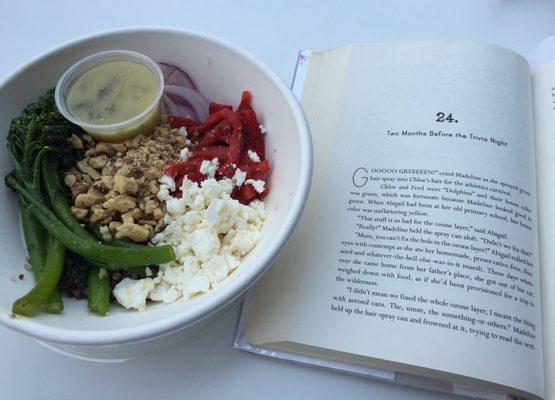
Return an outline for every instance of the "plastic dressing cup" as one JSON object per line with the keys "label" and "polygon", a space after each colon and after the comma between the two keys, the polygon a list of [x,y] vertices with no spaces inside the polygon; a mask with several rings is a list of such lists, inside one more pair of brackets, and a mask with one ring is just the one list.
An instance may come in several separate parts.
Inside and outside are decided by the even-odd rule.
{"label": "plastic dressing cup", "polygon": [[[116,142],[131,138],[141,133],[152,131],[160,122],[160,101],[164,88],[164,80],[162,72],[157,64],[150,58],[138,52],[123,50],[113,50],[93,54],[79,61],[69,68],[60,78],[55,89],[55,102],[62,115],[71,122],[82,127],[85,131],[98,140],[112,142]],[[72,113],[68,104],[68,98],[75,83],[88,72],[101,65],[119,61],[136,63],[148,69],[153,73],[158,85],[154,100],[143,110],[127,119],[113,123],[104,124],[87,122]]]}

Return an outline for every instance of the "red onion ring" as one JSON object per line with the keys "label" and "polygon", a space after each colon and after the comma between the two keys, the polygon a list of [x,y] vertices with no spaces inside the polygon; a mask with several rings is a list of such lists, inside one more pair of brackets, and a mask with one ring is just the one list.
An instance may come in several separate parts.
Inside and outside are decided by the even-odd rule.
{"label": "red onion ring", "polygon": [[162,110],[161,110],[163,114],[175,115],[179,115],[178,112],[178,108],[177,106],[167,95],[163,94],[162,99]]}
{"label": "red onion ring", "polygon": [[172,64],[159,61],[157,61],[159,66],[162,71],[166,85],[172,85],[183,86],[195,90],[197,90],[196,86],[193,81],[187,73],[178,67]]}
{"label": "red onion ring", "polygon": [[197,91],[186,87],[174,85],[165,85],[164,92],[177,106],[191,107],[199,121],[204,121],[208,116],[208,112],[209,102],[204,96]]}

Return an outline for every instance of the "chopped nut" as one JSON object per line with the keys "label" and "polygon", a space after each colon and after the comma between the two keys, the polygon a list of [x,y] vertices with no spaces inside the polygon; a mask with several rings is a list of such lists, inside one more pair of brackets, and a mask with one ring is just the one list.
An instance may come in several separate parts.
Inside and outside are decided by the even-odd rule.
{"label": "chopped nut", "polygon": [[130,149],[138,149],[140,146],[140,136],[137,136],[135,137],[126,143],[129,150]]}
{"label": "chopped nut", "polygon": [[85,209],[72,206],[71,209],[72,214],[74,215],[77,220],[84,220],[86,217],[88,213],[89,212]]}
{"label": "chopped nut", "polygon": [[130,211],[132,218],[136,221],[142,218],[143,214],[140,208],[135,208],[131,211]]}
{"label": "chopped nut", "polygon": [[114,222],[110,222],[108,226],[109,226],[110,231],[116,231],[117,228],[122,225],[122,222],[116,221],[112,221]]}
{"label": "chopped nut", "polygon": [[136,204],[136,199],[130,196],[126,195],[119,195],[115,197],[108,200],[103,203],[104,208],[111,210],[115,210],[124,213],[131,209],[135,208]]}
{"label": "chopped nut", "polygon": [[64,182],[66,185],[67,186],[71,188],[76,183],[76,179],[75,175],[69,173],[64,176]]}
{"label": "chopped nut", "polygon": [[83,134],[81,137],[82,141],[85,142],[86,146],[89,147],[94,147],[95,143],[91,136],[90,136],[87,134]]}
{"label": "chopped nut", "polygon": [[108,160],[108,159],[107,155],[103,154],[98,156],[90,158],[88,161],[88,163],[92,168],[97,169],[102,169],[106,164]]}
{"label": "chopped nut", "polygon": [[113,177],[109,175],[103,175],[101,179],[101,182],[109,189],[113,189],[114,187],[114,177]]}
{"label": "chopped nut", "polygon": [[144,176],[146,180],[149,180],[158,179],[162,176],[162,172],[158,169],[154,168],[148,168],[148,169],[144,171]]}
{"label": "chopped nut", "polygon": [[92,214],[89,218],[90,223],[95,223],[100,221],[107,217],[107,211],[99,204],[92,207],[91,208]]}
{"label": "chopped nut", "polygon": [[124,165],[117,171],[116,175],[127,176],[128,176],[131,174],[132,170],[130,166],[128,165]]}
{"label": "chopped nut", "polygon": [[85,160],[77,161],[77,165],[80,170],[85,173],[89,175],[92,179],[97,180],[101,178],[101,177],[97,171],[89,165],[87,163]]}
{"label": "chopped nut", "polygon": [[100,234],[101,234],[103,239],[107,241],[113,240],[109,230],[108,226],[101,226],[99,230],[100,230]]}
{"label": "chopped nut", "polygon": [[154,219],[156,220],[160,220],[162,219],[164,215],[163,211],[159,208],[158,208],[154,210],[152,214]]}
{"label": "chopped nut", "polygon": [[145,214],[152,214],[155,209],[159,208],[159,205],[157,201],[153,200],[150,200],[145,203],[144,210]]}
{"label": "chopped nut", "polygon": [[165,226],[163,219],[160,219],[157,224],[154,231],[157,233],[161,231]]}
{"label": "chopped nut", "polygon": [[100,223],[102,231],[108,239],[111,232],[118,237],[139,241],[149,240],[155,232],[159,232],[166,226],[163,219],[165,206],[159,202],[156,196],[159,191],[158,179],[162,176],[164,166],[168,161],[177,160],[183,147],[192,143],[177,130],[166,126],[156,127],[152,134],[143,134],[119,143],[96,143],[89,135],[77,136],[86,152],[86,158],[78,162],[77,166],[66,172],[64,182],[72,190],[75,211],[84,222]]}
{"label": "chopped nut", "polygon": [[73,197],[75,198],[79,195],[88,191],[90,187],[89,185],[83,182],[82,182],[74,184],[71,189]]}
{"label": "chopped nut", "polygon": [[123,143],[114,143],[112,145],[115,151],[119,152],[120,153],[126,152],[127,148],[126,147]]}
{"label": "chopped nut", "polygon": [[70,138],[68,140],[71,146],[76,149],[83,149],[83,144],[82,140],[77,136],[78,135],[72,134]]}
{"label": "chopped nut", "polygon": [[121,217],[123,224],[132,224],[134,223],[134,219],[132,215],[132,211],[129,211],[129,212],[122,214]]}
{"label": "chopped nut", "polygon": [[88,192],[83,194],[79,194],[75,199],[75,206],[82,208],[87,208],[97,204],[103,203],[104,199],[104,194],[93,188],[92,188],[87,191]]}
{"label": "chopped nut", "polygon": [[126,176],[122,175],[118,174],[113,178],[114,182],[113,189],[118,192],[123,194],[126,193],[133,194],[137,192],[138,188],[138,184],[134,178],[130,178]]}
{"label": "chopped nut", "polygon": [[150,230],[142,226],[138,225],[134,223],[124,223],[116,229],[117,233],[116,232],[116,237],[120,239],[128,238],[136,242],[143,242],[147,240],[149,236]]}
{"label": "chopped nut", "polygon": [[101,142],[96,145],[95,150],[96,154],[105,154],[110,155],[116,152],[112,144],[103,142]]}
{"label": "chopped nut", "polygon": [[158,194],[160,187],[159,189],[158,183],[154,180],[153,180],[149,182],[149,184],[148,189],[151,194],[156,195]]}

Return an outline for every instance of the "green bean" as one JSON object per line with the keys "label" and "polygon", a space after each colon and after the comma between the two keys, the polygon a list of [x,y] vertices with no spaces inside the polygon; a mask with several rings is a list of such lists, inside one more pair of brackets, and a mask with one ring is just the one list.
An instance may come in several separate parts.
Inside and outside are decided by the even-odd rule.
{"label": "green bean", "polygon": [[43,268],[44,261],[46,256],[45,242],[47,237],[44,229],[29,210],[23,199],[20,198],[20,204],[21,220],[24,237],[28,255],[29,261],[35,280],[38,280]]}
{"label": "green bean", "polygon": [[35,193],[22,184],[12,175],[6,177],[6,182],[20,193],[29,204],[29,209],[50,234],[55,237],[74,253],[78,254],[91,261],[107,264],[110,269],[119,269],[128,267],[167,263],[176,259],[172,246],[156,246],[154,247],[146,246],[139,248],[118,248],[101,244],[95,241],[82,238],[77,236],[59,220],[56,216],[44,203],[39,194]]}
{"label": "green bean", "polygon": [[48,313],[53,314],[61,314],[64,308],[62,299],[59,290],[56,288],[51,294],[48,299],[46,303],[46,307],[45,311]]}
{"label": "green bean", "polygon": [[100,267],[94,266],[88,270],[87,284],[88,304],[89,309],[95,313],[102,316],[107,315],[109,307],[110,295],[110,286],[108,276],[100,277]]}
{"label": "green bean", "polygon": [[45,304],[55,289],[61,275],[64,263],[65,255],[65,248],[56,238],[51,236],[48,241],[46,261],[45,260],[44,268],[35,286],[24,296],[13,303],[12,311],[16,314],[31,316],[38,312]]}
{"label": "green bean", "polygon": [[[28,209],[24,201],[20,196],[20,209],[23,232],[29,259],[35,282],[38,281],[43,270],[46,257],[46,248],[47,234],[42,226]],[[49,313],[61,313],[63,309],[63,303],[58,289],[54,290],[46,302],[46,311]]]}

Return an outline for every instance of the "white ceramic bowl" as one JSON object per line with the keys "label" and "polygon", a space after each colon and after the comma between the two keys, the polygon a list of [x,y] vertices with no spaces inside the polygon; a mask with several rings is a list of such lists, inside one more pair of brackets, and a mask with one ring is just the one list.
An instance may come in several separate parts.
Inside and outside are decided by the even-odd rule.
{"label": "white ceramic bowl", "polygon": [[[4,146],[10,121],[19,114],[26,105],[52,87],[67,68],[85,56],[105,50],[120,49],[137,51],[157,60],[168,61],[185,68],[191,75],[200,89],[208,98],[221,103],[237,104],[243,90],[248,89],[253,93],[253,106],[267,130],[266,143],[268,157],[273,170],[270,178],[271,192],[266,200],[268,213],[261,241],[233,274],[214,290],[191,301],[181,301],[171,304],[152,304],[144,312],[135,312],[112,306],[109,316],[100,318],[87,312],[86,302],[64,298],[65,309],[62,315],[42,315],[32,318],[13,317],[10,311],[13,300],[19,297],[33,286],[33,277],[24,270],[25,252],[19,228],[19,213],[16,195],[0,184],[0,221],[2,265],[0,269],[0,322],[6,326],[36,338],[48,347],[90,359],[109,360],[125,359],[138,354],[149,352],[179,341],[190,335],[240,297],[267,269],[278,255],[294,227],[304,206],[310,183],[312,160],[310,135],[301,107],[287,86],[266,66],[249,54],[223,41],[203,34],[171,28],[128,28],[96,34],[64,44],[31,60],[0,81],[0,163],[3,176],[13,168]],[[13,282],[11,278],[24,272],[25,280]]]}

